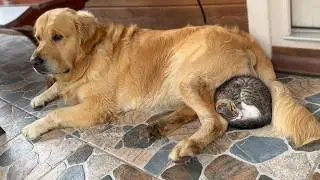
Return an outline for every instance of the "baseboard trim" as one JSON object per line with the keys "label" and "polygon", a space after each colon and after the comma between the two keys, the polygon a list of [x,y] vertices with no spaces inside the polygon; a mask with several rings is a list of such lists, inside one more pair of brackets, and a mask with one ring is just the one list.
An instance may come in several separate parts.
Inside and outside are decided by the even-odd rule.
{"label": "baseboard trim", "polygon": [[273,47],[272,49],[273,51],[272,60],[273,66],[274,64],[275,71],[279,72],[296,73],[296,74],[311,75],[320,76],[320,50],[306,49],[297,48],[277,47]]}

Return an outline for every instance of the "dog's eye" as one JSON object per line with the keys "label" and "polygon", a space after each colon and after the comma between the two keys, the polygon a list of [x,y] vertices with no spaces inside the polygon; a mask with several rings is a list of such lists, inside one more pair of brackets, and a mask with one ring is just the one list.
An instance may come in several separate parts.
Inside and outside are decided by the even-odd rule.
{"label": "dog's eye", "polygon": [[37,41],[40,41],[41,40],[40,36],[36,36]]}
{"label": "dog's eye", "polygon": [[63,36],[58,34],[54,34],[52,37],[52,40],[56,42],[62,40],[63,38]]}

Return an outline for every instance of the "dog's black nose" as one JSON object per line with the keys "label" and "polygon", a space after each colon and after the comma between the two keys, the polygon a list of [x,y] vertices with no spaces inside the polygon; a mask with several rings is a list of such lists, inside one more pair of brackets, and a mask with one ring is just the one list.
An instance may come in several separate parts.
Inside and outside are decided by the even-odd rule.
{"label": "dog's black nose", "polygon": [[40,56],[36,56],[32,58],[31,57],[30,61],[33,66],[39,66],[43,64],[44,63],[44,59]]}

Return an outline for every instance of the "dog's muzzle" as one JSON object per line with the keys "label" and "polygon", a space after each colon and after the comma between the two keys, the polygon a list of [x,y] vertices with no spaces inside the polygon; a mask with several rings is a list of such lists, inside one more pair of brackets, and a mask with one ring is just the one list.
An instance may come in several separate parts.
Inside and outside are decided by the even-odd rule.
{"label": "dog's muzzle", "polygon": [[48,71],[46,67],[44,58],[40,56],[35,56],[30,58],[30,62],[35,70],[37,72],[41,74],[45,74],[49,72]]}

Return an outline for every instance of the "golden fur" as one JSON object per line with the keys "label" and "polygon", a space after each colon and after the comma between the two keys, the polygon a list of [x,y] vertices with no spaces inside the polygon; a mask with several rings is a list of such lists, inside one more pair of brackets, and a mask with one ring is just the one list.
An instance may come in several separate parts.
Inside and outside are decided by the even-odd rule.
{"label": "golden fur", "polygon": [[[101,24],[90,14],[86,12],[67,9],[56,9],[47,12],[37,19],[35,26],[35,35],[38,39],[39,45],[36,49],[33,56],[40,56],[45,57],[48,74],[56,79],[54,85],[37,97],[32,100],[31,105],[35,107],[42,105],[61,94],[68,102],[74,102],[73,106],[58,109],[51,112],[46,116],[27,126],[23,130],[23,134],[30,138],[35,138],[49,130],[59,127],[87,127],[100,123],[104,123],[121,112],[132,110],[154,110],[161,111],[171,109],[176,110],[167,117],[170,122],[180,122],[173,125],[172,130],[179,127],[179,123],[185,123],[197,115],[201,123],[200,129],[190,137],[182,141],[171,151],[170,158],[175,160],[185,156],[192,156],[198,153],[209,143],[225,132],[227,125],[226,120],[215,111],[215,104],[211,100],[216,88],[232,76],[247,74],[257,76],[265,82],[271,90],[273,101],[273,125],[281,132],[292,138],[297,145],[301,145],[313,139],[320,137],[319,123],[314,116],[303,107],[295,103],[286,87],[276,80],[275,74],[271,63],[255,40],[246,33],[236,29],[227,29],[217,26],[190,26],[180,29],[164,30],[141,29],[135,26],[126,27],[115,24]],[[56,32],[64,37],[61,41],[55,42],[50,39]]]}

